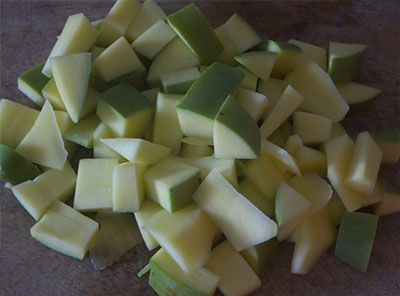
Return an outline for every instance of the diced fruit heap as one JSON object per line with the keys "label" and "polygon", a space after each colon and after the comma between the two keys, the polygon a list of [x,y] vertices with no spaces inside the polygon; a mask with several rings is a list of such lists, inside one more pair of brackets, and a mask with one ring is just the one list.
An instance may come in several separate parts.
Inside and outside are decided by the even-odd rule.
{"label": "diced fruit heap", "polygon": [[[362,132],[352,138],[340,123],[351,108],[357,109],[372,103],[381,90],[352,81],[359,77],[366,49],[365,45],[330,42],[328,56],[327,49],[292,39],[287,42],[262,39],[245,19],[236,14],[214,30],[201,11],[191,4],[167,16],[153,0],[117,0],[105,18],[92,23],[82,14],[70,15],[47,60],[18,76],[18,88],[41,108],[41,112],[5,99],[0,100],[0,174],[20,203],[37,222],[31,229],[32,237],[52,249],[81,260],[88,251],[95,269],[102,269],[112,264],[143,240],[149,250],[160,247],[138,276],[150,271],[149,284],[160,295],[213,295],[217,288],[225,295],[246,295],[261,286],[260,275],[279,247],[279,241],[287,240],[295,243],[291,273],[305,274],[311,271],[319,258],[336,241],[335,256],[364,273],[367,269],[379,216],[400,211],[400,192],[378,178],[381,163],[396,163],[400,156],[400,132],[393,128]],[[77,174],[68,162],[77,146],[93,149],[93,159],[80,159]],[[354,212],[372,204],[376,215]],[[73,193],[73,208],[65,203]],[[88,212],[97,212],[93,220],[84,215]]]}

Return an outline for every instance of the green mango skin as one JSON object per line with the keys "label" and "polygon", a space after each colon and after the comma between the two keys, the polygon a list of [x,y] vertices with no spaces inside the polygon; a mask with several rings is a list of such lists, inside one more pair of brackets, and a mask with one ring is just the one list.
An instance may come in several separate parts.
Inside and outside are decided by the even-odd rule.
{"label": "green mango skin", "polygon": [[191,4],[175,12],[168,16],[168,22],[177,33],[189,46],[199,58],[203,65],[209,65],[215,61],[224,48],[220,41],[205,17],[195,4]]}
{"label": "green mango skin", "polygon": [[343,215],[335,249],[335,256],[352,267],[360,271],[365,273],[367,269],[374,241],[379,217],[375,215],[356,212],[345,212]]}
{"label": "green mango skin", "polygon": [[260,153],[261,147],[261,134],[260,130],[255,122],[246,110],[230,95],[225,101],[221,107],[215,119],[217,121],[224,125],[238,135],[250,148],[257,157]]}
{"label": "green mango skin", "polygon": [[2,181],[10,183],[14,185],[21,183],[25,181],[33,179],[42,173],[38,167],[27,160],[13,149],[5,145],[0,144],[0,176]]}
{"label": "green mango skin", "polygon": [[23,82],[29,86],[35,93],[25,93],[25,91],[21,89],[20,90],[31,99],[31,100],[40,105],[44,103],[44,99],[41,93],[41,91],[46,84],[47,84],[50,79],[44,75],[41,72],[45,62],[43,62],[26,71],[18,77],[18,84]]}
{"label": "green mango skin", "polygon": [[170,194],[171,214],[184,208],[193,202],[192,198],[187,198],[192,196],[201,182],[200,172],[195,175],[191,177],[183,183],[176,186],[170,189]]}
{"label": "green mango skin", "polygon": [[234,92],[240,84],[244,77],[244,73],[239,68],[235,68],[221,63],[214,63],[204,71],[200,77],[195,81],[180,103],[177,106],[178,109],[188,110],[202,115],[213,120],[216,116],[220,108],[228,96]]}
{"label": "green mango skin", "polygon": [[139,90],[145,90],[147,87],[146,79],[147,71],[144,67],[133,72],[120,77],[114,80],[107,82],[93,76],[90,76],[89,84],[99,92],[103,92],[119,84],[124,83],[131,85]]}
{"label": "green mango skin", "polygon": [[359,78],[361,74],[362,70],[362,66],[364,59],[365,54],[367,49],[365,47],[365,50],[355,55],[344,57],[339,57],[335,58],[330,56],[329,63],[329,74],[335,84],[353,81]]}
{"label": "green mango skin", "polygon": [[154,108],[153,104],[138,90],[134,87],[126,83],[122,83],[115,86],[107,90],[101,94],[101,99],[103,100],[124,118],[128,118],[131,114],[150,108]]}

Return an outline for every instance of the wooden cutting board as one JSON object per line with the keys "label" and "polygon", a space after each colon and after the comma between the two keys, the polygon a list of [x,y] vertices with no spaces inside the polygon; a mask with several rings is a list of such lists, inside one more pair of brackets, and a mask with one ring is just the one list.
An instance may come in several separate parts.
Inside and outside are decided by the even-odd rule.
{"label": "wooden cutting board", "polygon": [[[299,1],[295,2],[277,1],[195,1],[214,26],[223,24],[233,12],[237,12],[248,20],[264,37],[284,41],[293,38],[326,47],[329,40],[370,44],[361,82],[383,89],[383,93],[368,110],[351,114],[346,118],[345,125],[351,132],[376,127],[395,127],[400,129],[400,1],[366,1]],[[81,262],[50,250],[30,238],[29,229],[35,223],[6,188],[1,184],[1,217],[0,267],[1,295],[133,295],[142,296],[155,295],[145,280],[137,278],[136,274],[147,262],[151,255],[142,243],[111,267],[101,272],[94,270],[87,258]],[[306,276],[290,275],[290,268],[293,244],[283,244],[280,254],[274,258],[262,277],[263,286],[252,295],[289,296],[299,295],[316,296],[400,296],[400,214],[381,218],[367,274],[363,274],[342,263],[332,255],[332,250],[322,258],[312,272]],[[47,56],[68,15],[83,12],[92,20],[104,17],[114,1],[85,0],[30,1],[2,0],[1,5],[1,96],[32,106],[34,105],[17,90],[16,78],[20,73],[44,60]],[[399,187],[400,169],[399,164],[382,167],[381,175]],[[167,14],[185,5],[187,1],[158,1]],[[82,150],[78,156],[90,154]]]}

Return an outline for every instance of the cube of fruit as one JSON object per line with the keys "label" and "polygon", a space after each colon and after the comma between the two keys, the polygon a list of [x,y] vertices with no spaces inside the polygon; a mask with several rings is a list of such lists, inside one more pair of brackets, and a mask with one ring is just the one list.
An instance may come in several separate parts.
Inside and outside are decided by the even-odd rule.
{"label": "cube of fruit", "polygon": [[68,17],[60,36],[58,38],[41,72],[48,77],[52,77],[52,72],[50,60],[53,57],[61,56],[76,53],[89,51],[92,46],[95,42],[99,35],[99,33],[95,27],[88,21],[84,14],[80,13]]}
{"label": "cube of fruit", "polygon": [[277,191],[276,197],[275,212],[276,219],[279,229],[278,236],[278,240],[286,240],[295,229],[310,213],[312,203],[301,194],[294,189],[286,183],[282,182],[279,187]]}
{"label": "cube of fruit", "polygon": [[192,158],[203,157],[212,156],[214,153],[214,149],[211,147],[207,145],[191,145],[183,142],[180,154],[181,158]]}
{"label": "cube of fruit", "polygon": [[156,144],[147,141],[142,139],[136,138],[113,138],[111,139],[101,139],[100,141],[108,147],[121,155],[126,159],[130,161],[135,163],[148,164],[153,164],[157,162],[166,157],[170,153],[170,149],[166,147]]}
{"label": "cube of fruit", "polygon": [[95,220],[99,223],[100,229],[91,243],[89,251],[91,261],[96,269],[101,270],[111,265],[119,259],[136,245],[142,241],[140,233],[136,223],[132,215],[131,214],[117,213],[107,210],[102,210],[96,214]]}
{"label": "cube of fruit", "polygon": [[327,173],[327,160],[326,155],[322,152],[318,150],[305,146],[301,146],[298,150],[295,156],[298,165],[302,173],[310,172],[314,172],[318,173],[321,177],[325,177]]}
{"label": "cube of fruit", "polygon": [[144,230],[150,233],[157,241],[169,254],[184,271],[189,272],[204,265],[209,257],[211,252],[211,245],[216,234],[219,230],[206,214],[196,205],[192,204],[184,209],[172,214],[164,210],[157,213],[143,226]]}
{"label": "cube of fruit", "polygon": [[147,81],[150,87],[154,87],[161,86],[161,82],[160,79],[162,74],[184,69],[191,67],[200,65],[200,62],[198,58],[185,44],[179,37],[175,37],[168,45],[164,47],[154,59],[149,69],[147,77]]}
{"label": "cube of fruit", "polygon": [[348,82],[357,79],[360,75],[363,62],[367,47],[366,45],[358,44],[353,44],[334,42],[331,41],[329,44],[329,74],[332,78],[332,80],[336,83]]}
{"label": "cube of fruit", "polygon": [[291,272],[297,274],[305,274],[311,271],[317,261],[335,241],[337,234],[336,229],[332,222],[328,211],[323,210],[307,218],[303,221],[296,231],[295,246],[292,262]]}
{"label": "cube of fruit", "polygon": [[232,94],[238,87],[244,76],[241,70],[221,63],[214,63],[196,80],[177,107],[177,111],[179,120],[184,135],[208,138],[212,138],[214,120],[228,95]]}
{"label": "cube of fruit", "polygon": [[322,210],[329,202],[332,196],[333,191],[331,186],[323,179],[317,174],[313,172],[308,172],[302,175],[298,175],[293,178],[289,180],[287,184],[289,185],[309,201],[311,202],[310,214],[314,214]]}
{"label": "cube of fruit", "polygon": [[324,116],[330,118],[334,122],[341,121],[349,110],[349,106],[338,91],[331,79],[329,75],[325,72],[312,61],[307,61],[298,67],[291,73],[285,77],[286,82],[288,83],[300,93],[305,98],[300,108],[304,111]]}
{"label": "cube of fruit", "polygon": [[276,130],[274,131],[268,139],[270,142],[282,148],[284,148],[285,145],[288,139],[293,133],[293,128],[292,124],[290,124],[288,120],[285,120],[283,124]]}
{"label": "cube of fruit", "polygon": [[369,106],[380,94],[381,90],[376,88],[361,84],[353,82],[348,82],[346,83],[338,84],[337,87],[338,90],[349,105],[353,109],[362,109]]}
{"label": "cube of fruit", "polygon": [[267,241],[277,234],[277,227],[275,222],[269,218],[241,194],[214,168],[202,183],[193,196],[194,200],[216,224],[222,231],[229,241],[232,243],[236,250],[240,251],[254,245]]}
{"label": "cube of fruit", "polygon": [[212,157],[185,158],[179,159],[183,162],[200,169],[201,179],[205,179],[207,176],[214,168],[218,170],[223,177],[235,187],[239,186],[238,185],[237,175],[236,168],[235,160],[227,158],[217,158],[210,156]]}
{"label": "cube of fruit", "polygon": [[161,91],[160,88],[156,87],[156,88],[147,89],[142,91],[141,93],[151,102],[155,105],[156,105],[158,94]]}
{"label": "cube of fruit", "polygon": [[74,208],[80,211],[96,211],[102,209],[112,209],[112,194],[113,172],[114,168],[118,163],[117,159],[81,159],[79,162],[76,187],[74,199]]}
{"label": "cube of fruit", "polygon": [[188,46],[199,58],[200,62],[204,65],[210,65],[218,56],[223,50],[223,46],[205,17],[195,4],[193,3],[169,15],[167,19],[169,24]]}
{"label": "cube of fruit", "polygon": [[245,19],[236,13],[235,13],[221,26],[228,36],[235,47],[237,54],[243,53],[257,44],[262,41],[258,34]]}
{"label": "cube of fruit", "polygon": [[349,136],[346,134],[335,138],[326,143],[325,147],[327,159],[327,176],[333,187],[340,197],[347,211],[352,212],[362,207],[365,195],[354,190],[346,184],[346,180],[348,169],[350,165],[354,149],[354,143]]}
{"label": "cube of fruit", "polygon": [[66,108],[63,102],[60,94],[56,85],[54,78],[51,78],[42,89],[41,92],[44,99],[50,101],[50,102],[54,109],[59,110],[66,111]]}
{"label": "cube of fruit", "polygon": [[59,201],[55,201],[42,218],[31,228],[30,232],[33,238],[48,247],[54,250],[69,256],[82,260],[86,253],[93,238],[98,230],[98,223],[83,215],[67,205]]}
{"label": "cube of fruit", "polygon": [[74,190],[76,181],[76,175],[73,169],[67,161],[64,167],[62,170],[52,169],[47,170],[32,181],[29,180],[12,187],[13,194],[21,204],[35,220],[39,220],[41,216],[45,213],[52,203],[56,200],[61,200],[63,201],[70,197]]}
{"label": "cube of fruit", "polygon": [[331,198],[326,206],[326,210],[330,213],[330,215],[332,222],[335,226],[338,226],[341,222],[343,214],[346,210],[339,196],[336,191],[333,191],[332,197]]}
{"label": "cube of fruit", "polygon": [[165,73],[161,75],[161,81],[163,89],[166,93],[177,94],[185,94],[189,90],[191,86],[197,78],[201,75],[196,66],[176,71]]}
{"label": "cube of fruit", "polygon": [[75,54],[72,54],[51,58],[51,68],[57,88],[61,96],[63,102],[72,120],[76,123],[78,122],[82,115],[83,108],[84,108],[87,95],[90,71],[90,53],[79,53]]}
{"label": "cube of fruit", "polygon": [[91,53],[91,63],[93,63],[93,61],[107,48],[97,46],[93,46],[90,51]]}
{"label": "cube of fruit", "polygon": [[50,79],[41,72],[44,65],[44,61],[38,65],[28,70],[19,76],[18,77],[18,89],[37,105],[42,106],[44,102],[44,99],[41,92],[42,89]]}
{"label": "cube of fruit", "polygon": [[152,137],[152,141],[157,144],[162,145],[171,149],[171,153],[176,155],[179,153],[181,146],[181,140],[183,136],[179,123],[178,116],[177,117],[176,107],[182,99],[184,97],[182,95],[170,94],[158,93],[154,121]]}
{"label": "cube of fruit", "polygon": [[244,53],[235,57],[236,61],[245,67],[252,73],[263,80],[267,80],[269,77],[273,68],[277,58],[277,54],[265,51],[252,51],[250,52]]}
{"label": "cube of fruit", "polygon": [[[246,111],[232,96],[229,96],[222,105],[217,114],[214,121],[213,132],[213,138],[215,154],[215,157],[220,158],[254,159],[258,157],[261,147],[261,138],[260,131],[256,123]],[[236,120],[240,118],[240,123]]]}
{"label": "cube of fruit", "polygon": [[106,82],[108,82],[122,76],[130,73],[142,67],[142,64],[136,55],[132,47],[124,37],[120,37],[113,43],[102,52],[94,61],[92,67],[92,74]]}
{"label": "cube of fruit", "polygon": [[217,284],[219,281],[219,277],[210,271],[203,267],[198,268],[187,272],[183,271],[171,256],[162,248],[155,254],[151,258],[148,265],[145,266],[139,273],[139,277],[150,270],[149,284],[157,294],[162,296],[173,295],[178,296],[191,295],[202,296],[213,295],[217,288]]}
{"label": "cube of fruit", "polygon": [[366,272],[368,265],[373,245],[379,217],[375,215],[354,212],[352,213],[346,212],[348,213],[344,213],[340,227],[335,249],[335,256],[339,258],[339,259],[362,272]]}
{"label": "cube of fruit", "polygon": [[101,139],[106,138],[111,138],[114,136],[110,128],[107,127],[104,123],[100,123],[96,129],[93,133],[93,157],[96,158],[115,158],[120,162],[124,162],[125,158],[101,142]]}
{"label": "cube of fruit", "polygon": [[383,153],[382,163],[396,163],[400,158],[400,131],[396,129],[392,128],[386,128],[384,129],[374,130],[370,132],[371,135],[376,142]]}
{"label": "cube of fruit", "polygon": [[268,241],[258,245],[251,247],[240,252],[240,253],[254,271],[259,277],[263,271],[272,257],[275,255],[279,248],[279,244],[278,240],[274,238]]}
{"label": "cube of fruit", "polygon": [[223,46],[223,50],[216,59],[217,62],[219,62],[227,64],[233,66],[236,64],[234,58],[237,54],[235,45],[234,44],[225,30],[223,26],[223,25],[220,26],[214,29],[214,31]]}
{"label": "cube of fruit", "polygon": [[269,103],[267,98],[265,95],[258,93],[254,91],[243,88],[239,88],[235,96],[235,98],[239,103],[249,114],[256,122],[261,119],[265,112],[267,108]]}
{"label": "cube of fruit", "polygon": [[98,104],[96,113],[103,123],[109,126],[116,135],[120,137],[142,137],[148,124],[150,123],[154,108],[151,102],[150,102],[135,88],[127,84],[119,84],[102,93]]}
{"label": "cube of fruit", "polygon": [[279,128],[283,123],[300,105],[304,99],[302,95],[289,85],[282,94],[278,101],[275,105],[260,127],[262,139],[266,139],[270,137],[275,130]]}
{"label": "cube of fruit", "polygon": [[254,205],[259,209],[266,215],[269,217],[273,217],[275,213],[274,207],[273,206],[268,199],[263,196],[257,189],[249,180],[245,179],[239,183],[239,192],[245,197]]}
{"label": "cube of fruit", "polygon": [[162,9],[158,5],[154,0],[145,0],[142,5],[142,6],[135,19],[131,23],[128,27],[125,34],[128,40],[131,42],[135,40],[155,23],[160,20],[165,20],[166,16]]}
{"label": "cube of fruit", "polygon": [[134,212],[139,211],[144,198],[144,192],[143,175],[145,168],[145,166],[127,162],[118,165],[114,167],[113,173],[112,194],[112,205],[113,211],[118,212]]}
{"label": "cube of fruit", "polygon": [[123,36],[131,23],[135,20],[137,16],[141,9],[142,4],[136,0],[117,0],[114,4],[104,19],[100,27],[99,28],[100,34],[96,44],[106,47],[108,46],[121,36]]}
{"label": "cube of fruit", "polygon": [[294,39],[290,39],[287,43],[292,44],[297,46],[301,49],[304,56],[313,61],[323,70],[327,72],[328,61],[327,60],[327,50],[324,48],[320,47]]}
{"label": "cube of fruit", "polygon": [[226,240],[213,249],[211,256],[205,267],[220,277],[218,287],[224,295],[231,295],[233,296],[246,295],[261,287],[261,281],[246,261],[233,247],[227,240]]}
{"label": "cube of fruit", "polygon": [[134,215],[140,231],[146,246],[150,251],[154,249],[159,246],[158,242],[153,238],[153,236],[143,229],[143,225],[144,225],[155,215],[160,211],[164,209],[161,207],[156,203],[149,199],[145,199],[142,204],[142,205],[139,210],[134,212]]}
{"label": "cube of fruit", "polygon": [[331,136],[329,140],[347,133],[345,129],[341,123],[333,123],[332,125]]}
{"label": "cube of fruit", "polygon": [[27,160],[13,149],[11,147],[1,144],[0,145],[0,179],[6,182],[10,183],[14,185],[29,180],[33,179],[42,173],[39,168]]}
{"label": "cube of fruit", "polygon": [[12,148],[16,148],[17,146],[33,126],[40,112],[34,109],[12,101],[4,98],[0,99],[0,143],[8,146]]}
{"label": "cube of fruit", "polygon": [[100,18],[102,19],[98,19],[96,20],[91,22],[92,25],[98,30],[99,30],[104,20],[104,18]]}
{"label": "cube of fruit", "polygon": [[358,134],[355,144],[351,161],[348,171],[346,180],[346,184],[355,190],[362,193],[368,194],[372,194],[375,188],[377,178],[382,158],[382,152],[367,130]]}
{"label": "cube of fruit", "polygon": [[172,28],[162,20],[160,20],[154,24],[136,39],[134,41],[132,44],[133,49],[151,60],[173,39],[176,37],[176,34]]}
{"label": "cube of fruit", "polygon": [[288,85],[286,81],[270,77],[268,80],[260,80],[257,87],[257,92],[263,94],[268,98],[269,102],[269,106],[263,117],[265,119],[269,114],[285,90]]}
{"label": "cube of fruit", "polygon": [[64,147],[64,144],[62,136],[56,120],[54,111],[48,101],[46,101],[42,109],[33,126],[21,141],[16,149],[16,151],[30,161],[34,163],[46,166],[51,168],[62,169],[66,161],[68,154]]}
{"label": "cube of fruit", "polygon": [[392,185],[384,183],[381,189],[381,192],[383,196],[381,201],[378,203],[374,205],[374,213],[379,216],[387,215],[398,212],[400,211],[400,192],[395,188]]}
{"label": "cube of fruit", "polygon": [[193,202],[192,197],[200,183],[200,170],[195,167],[181,163],[172,159],[165,159],[146,170],[144,176],[146,195],[154,201],[161,205],[163,208],[172,213],[184,208]]}
{"label": "cube of fruit", "polygon": [[276,192],[281,182],[285,182],[285,177],[282,172],[268,155],[262,154],[258,159],[252,160],[246,163],[244,170],[244,174],[256,187],[266,198],[270,200],[274,200]]}
{"label": "cube of fruit", "polygon": [[100,121],[96,114],[94,114],[85,118],[78,122],[74,127],[69,130],[63,135],[64,139],[65,139],[82,146],[86,148],[93,148],[93,134],[100,122]]}
{"label": "cube of fruit", "polygon": [[300,174],[300,170],[294,157],[293,157],[284,149],[266,140],[265,140],[263,141],[262,142],[261,153],[267,155],[273,159],[277,162],[279,166],[291,173],[294,174]]}
{"label": "cube of fruit", "polygon": [[293,119],[294,132],[300,136],[304,144],[316,144],[324,142],[330,139],[331,135],[332,125],[332,120],[326,117],[310,113],[302,112],[296,111],[298,112],[294,112]]}

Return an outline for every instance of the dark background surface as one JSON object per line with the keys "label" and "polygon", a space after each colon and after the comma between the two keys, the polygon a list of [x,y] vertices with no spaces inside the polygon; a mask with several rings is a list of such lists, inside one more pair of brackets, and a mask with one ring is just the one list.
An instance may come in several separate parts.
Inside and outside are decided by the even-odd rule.
{"label": "dark background surface", "polygon": [[[350,114],[343,123],[350,131],[358,131],[375,127],[395,127],[400,129],[400,1],[374,1],[246,1],[194,1],[205,14],[214,26],[224,23],[232,13],[237,12],[247,19],[265,38],[272,38],[284,41],[293,38],[327,47],[329,40],[370,44],[360,82],[383,89],[383,93],[368,110]],[[137,278],[136,274],[147,262],[151,255],[142,243],[111,267],[101,272],[94,270],[87,257],[81,262],[45,248],[30,237],[29,230],[34,222],[8,190],[1,183],[0,295],[155,295],[145,280]],[[363,274],[342,263],[332,255],[332,249],[319,262],[312,272],[306,276],[290,275],[290,268],[293,244],[283,244],[279,254],[271,263],[262,276],[263,286],[252,295],[289,296],[305,295],[310,296],[391,296],[400,295],[400,214],[381,217],[367,275]],[[91,20],[104,17],[113,2],[92,0],[15,1],[1,0],[1,96],[31,106],[35,106],[17,90],[16,78],[20,73],[44,60],[47,56],[68,15],[83,12]],[[399,187],[400,164],[383,166],[380,174]],[[167,14],[187,4],[185,1],[157,1]],[[79,151],[79,156],[89,152]]]}

